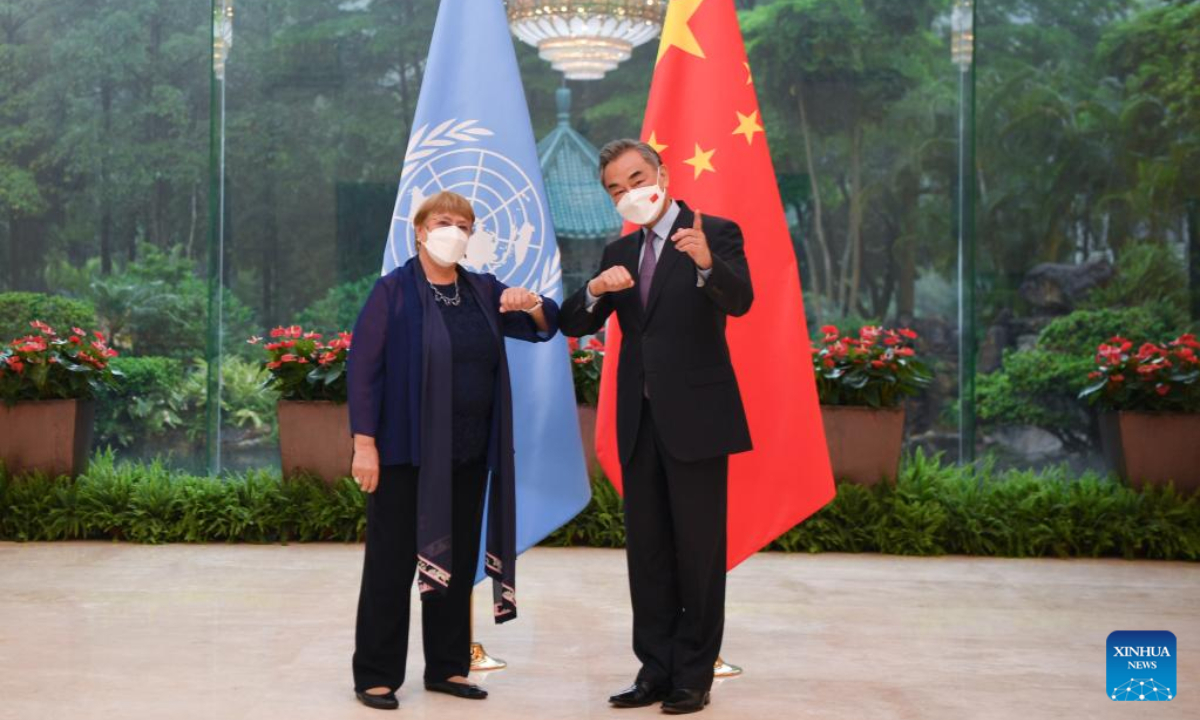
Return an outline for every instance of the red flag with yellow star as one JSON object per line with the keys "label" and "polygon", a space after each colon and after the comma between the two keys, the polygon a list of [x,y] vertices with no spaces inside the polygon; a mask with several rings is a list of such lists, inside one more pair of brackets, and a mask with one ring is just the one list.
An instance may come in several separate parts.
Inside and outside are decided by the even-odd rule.
{"label": "red flag with yellow star", "polygon": [[[641,138],[658,149],[671,171],[671,194],[703,213],[737,221],[743,232],[755,297],[750,313],[728,321],[727,336],[750,426],[754,450],[730,457],[727,567],[731,569],[832,500],[835,491],[820,413],[795,255],[787,226],[733,0],[672,0],[668,6]],[[616,436],[616,373],[621,334],[614,315],[609,324],[597,423],[597,454],[609,478],[621,489]]]}

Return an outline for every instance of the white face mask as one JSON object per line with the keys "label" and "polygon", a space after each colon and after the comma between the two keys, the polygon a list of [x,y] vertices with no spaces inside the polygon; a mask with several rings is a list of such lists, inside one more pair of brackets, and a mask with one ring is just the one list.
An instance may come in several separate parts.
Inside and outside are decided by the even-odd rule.
{"label": "white face mask", "polygon": [[441,267],[452,267],[465,257],[469,237],[464,231],[455,226],[447,226],[433,229],[428,231],[424,242],[425,248],[430,258]]}
{"label": "white face mask", "polygon": [[629,190],[619,200],[616,207],[619,214],[628,222],[641,226],[648,224],[659,215],[666,201],[666,191],[658,186],[661,176],[661,169],[659,175],[654,184]]}

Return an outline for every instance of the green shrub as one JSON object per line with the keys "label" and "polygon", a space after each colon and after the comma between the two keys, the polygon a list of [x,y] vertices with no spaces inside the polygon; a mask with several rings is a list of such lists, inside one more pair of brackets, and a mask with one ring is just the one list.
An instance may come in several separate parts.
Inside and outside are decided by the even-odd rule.
{"label": "green shrub", "polygon": [[[222,362],[221,408],[223,425],[246,431],[247,437],[241,442],[270,439],[276,433],[276,408],[277,396],[263,388],[265,377],[259,363],[233,356],[226,356]],[[205,438],[207,365],[204,361],[199,361],[187,375],[182,388],[188,413],[184,421],[188,437],[197,443]]]}
{"label": "green shrub", "polygon": [[57,329],[65,330],[73,327],[94,328],[98,325],[95,311],[89,303],[59,296],[28,292],[0,293],[0,343],[6,344],[13,339],[27,335],[31,330],[30,321],[39,320]]}
{"label": "green shrub", "polygon": [[[1136,490],[1090,473],[1073,479],[1063,467],[1041,471],[997,471],[989,461],[973,468],[951,465],[919,451],[906,458],[895,484],[882,483],[870,488],[842,483],[833,502],[771,543],[768,549],[791,552],[874,552],[922,556],[949,554],[1014,557],[1107,557],[1200,560],[1200,493],[1185,498],[1170,487]],[[116,539],[147,543],[180,542],[275,542],[361,539],[365,525],[363,493],[347,478],[331,486],[312,479],[281,481],[278,472],[256,471],[219,478],[197,477],[169,469],[161,463],[118,463],[111,452],[97,454],[88,471],[76,479],[7,475],[0,467],[0,540]],[[592,501],[580,515],[546,539],[544,545],[622,547],[625,540],[621,501],[608,482],[594,477]]]}
{"label": "green shrub", "polygon": [[1084,310],[1120,307],[1138,307],[1157,305],[1167,313],[1167,320],[1176,334],[1186,324],[1188,315],[1188,283],[1183,260],[1175,255],[1171,248],[1162,243],[1142,242],[1128,246],[1119,252],[1116,262],[1116,272],[1111,282],[1090,292],[1083,305]]}
{"label": "green shrub", "polygon": [[[117,268],[109,275],[100,275],[98,261],[92,260],[83,268],[58,267],[51,274],[92,303],[103,327],[116,347],[136,355],[170,357],[186,361],[204,356],[206,347],[208,306],[208,288],[206,280],[198,274],[195,263],[186,257],[178,247],[166,252],[152,244],[139,244],[137,260]],[[254,313],[226,288],[222,295],[224,336],[227,340],[224,353],[248,356],[252,353],[243,342],[255,326]]]}
{"label": "green shrub", "polygon": [[185,374],[183,363],[177,359],[160,357],[120,357],[113,360],[112,366],[125,376],[120,388],[105,391],[97,398],[96,435],[98,445],[127,448],[137,444],[145,446],[162,444],[162,438],[167,434],[182,427],[189,408],[184,388]]}
{"label": "green shrub", "polygon": [[326,294],[296,316],[296,323],[302,326],[331,336],[341,331],[351,331],[357,319],[358,315],[375,283],[379,279],[379,275],[370,275],[359,280],[334,286]]}
{"label": "green shrub", "polygon": [[1178,331],[1173,308],[1160,302],[1140,307],[1078,310],[1052,321],[1041,331],[1035,348],[1026,350],[1005,350],[1000,370],[977,377],[977,409],[979,420],[989,425],[1032,425],[1043,429],[1057,437],[1068,450],[1078,452],[1094,448],[1097,441],[1085,405],[1077,397],[1091,383],[1087,375],[1095,368],[1093,360],[1097,347],[1118,333],[1139,344],[1146,341],[1159,341],[1174,337]]}

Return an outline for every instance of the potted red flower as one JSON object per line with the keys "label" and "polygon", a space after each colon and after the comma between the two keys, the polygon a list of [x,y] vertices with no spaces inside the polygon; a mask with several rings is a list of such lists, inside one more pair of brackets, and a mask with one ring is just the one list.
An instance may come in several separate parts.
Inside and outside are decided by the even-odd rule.
{"label": "potted red flower", "polygon": [[[353,447],[346,404],[346,361],[352,334],[343,331],[327,343],[320,333],[304,331],[299,325],[288,327],[278,327],[270,331],[270,341],[262,345],[268,357],[261,365],[269,375],[262,385],[279,393],[277,408],[282,469],[285,476],[304,471],[332,482],[349,474]],[[263,338],[253,337],[248,342],[255,345],[263,343]]]}
{"label": "potted red flower", "polygon": [[862,327],[857,335],[842,335],[836,326],[828,325],[821,328],[824,338],[813,350],[814,367],[825,432],[834,474],[838,479],[871,485],[884,478],[895,479],[903,443],[904,411],[903,400],[921,391],[933,378],[928,368],[916,358],[915,342],[919,336],[909,328],[887,329],[875,326]]}
{"label": "potted red flower", "polygon": [[1094,382],[1079,394],[1100,409],[1099,422],[1102,445],[1110,467],[1124,479],[1136,485],[1174,483],[1180,491],[1191,492],[1200,487],[1200,343],[1193,334],[1185,334],[1167,343],[1144,343],[1135,350],[1132,342],[1118,335],[1100,344],[1094,357],[1096,368],[1088,374]]}
{"label": "potted red flower", "polygon": [[75,326],[65,337],[45,323],[35,320],[30,323],[32,332],[9,343],[0,353],[0,450],[0,458],[10,472],[41,472],[51,475],[77,475],[85,469],[91,446],[94,416],[93,396],[100,387],[116,385],[122,374],[109,367],[109,360],[117,355],[100,332],[89,333]]}
{"label": "potted red flower", "polygon": [[601,374],[604,357],[604,343],[597,337],[593,336],[583,345],[577,338],[568,338],[568,344],[571,354],[572,370],[580,429],[589,472],[595,474],[600,470],[595,447],[595,433],[597,409]]}

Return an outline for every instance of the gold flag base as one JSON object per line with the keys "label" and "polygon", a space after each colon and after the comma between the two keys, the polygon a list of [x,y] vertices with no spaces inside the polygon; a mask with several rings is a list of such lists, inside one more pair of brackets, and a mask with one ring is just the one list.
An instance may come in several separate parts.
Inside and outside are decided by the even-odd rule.
{"label": "gold flag base", "polygon": [[742,675],[744,671],[741,667],[725,663],[719,656],[714,664],[714,677],[719,678],[727,678],[736,677]]}
{"label": "gold flag base", "polygon": [[472,642],[470,647],[471,657],[470,668],[471,672],[487,671],[503,669],[507,667],[507,663],[501,659],[490,657],[480,642]]}

